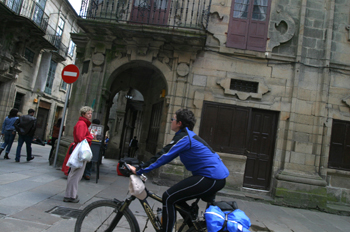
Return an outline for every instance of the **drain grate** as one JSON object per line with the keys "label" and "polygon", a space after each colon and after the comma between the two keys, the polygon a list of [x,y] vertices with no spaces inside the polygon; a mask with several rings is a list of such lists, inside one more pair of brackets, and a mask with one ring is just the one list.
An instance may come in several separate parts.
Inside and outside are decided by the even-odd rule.
{"label": "drain grate", "polygon": [[64,218],[77,218],[82,211],[82,210],[70,208],[59,206],[57,206],[52,209],[48,211],[45,211],[48,213],[58,215]]}

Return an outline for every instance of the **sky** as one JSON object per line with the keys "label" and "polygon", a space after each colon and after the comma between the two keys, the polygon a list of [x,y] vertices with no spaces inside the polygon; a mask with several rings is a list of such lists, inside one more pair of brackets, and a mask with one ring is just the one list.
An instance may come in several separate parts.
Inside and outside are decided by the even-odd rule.
{"label": "sky", "polygon": [[69,0],[70,3],[76,11],[79,16],[80,11],[79,13],[81,5],[81,0]]}

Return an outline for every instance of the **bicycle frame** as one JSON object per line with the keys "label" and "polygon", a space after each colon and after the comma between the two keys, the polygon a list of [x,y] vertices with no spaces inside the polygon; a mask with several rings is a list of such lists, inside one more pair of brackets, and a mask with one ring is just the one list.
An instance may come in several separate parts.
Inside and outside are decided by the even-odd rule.
{"label": "bicycle frame", "polygon": [[[157,232],[161,232],[161,223],[154,213],[147,200],[148,196],[149,197],[161,203],[162,203],[162,198],[158,195],[152,192],[147,190],[147,188],[145,188],[145,189],[147,193],[147,197],[143,200],[139,200],[148,218],[156,231]],[[110,228],[114,228],[117,224],[123,215],[123,210],[127,209],[131,203],[131,202],[135,200],[136,198],[135,196],[131,196],[124,201],[120,201],[116,199],[113,200],[121,206],[118,208],[118,212],[116,216],[111,224]],[[185,209],[179,205],[175,205],[176,210],[186,215],[186,219],[185,217],[183,223],[178,231],[178,232],[182,231],[182,230],[187,223],[186,223],[189,219],[193,223],[196,229],[199,229],[197,224],[196,223],[192,218],[191,211],[192,213],[192,209],[193,205],[190,209]],[[195,202],[196,206],[200,198],[196,198],[198,199]]]}

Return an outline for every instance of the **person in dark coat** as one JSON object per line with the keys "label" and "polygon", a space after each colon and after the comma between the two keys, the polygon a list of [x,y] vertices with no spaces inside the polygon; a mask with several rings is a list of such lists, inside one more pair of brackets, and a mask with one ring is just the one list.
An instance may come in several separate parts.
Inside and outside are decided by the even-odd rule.
{"label": "person in dark coat", "polygon": [[36,124],[37,120],[34,116],[35,111],[33,109],[29,109],[28,111],[28,115],[24,115],[17,119],[14,125],[19,135],[18,144],[16,154],[16,162],[20,162],[21,150],[24,142],[26,143],[27,159],[27,161],[30,161],[34,159],[34,156],[32,156],[32,150],[31,146],[36,128]]}

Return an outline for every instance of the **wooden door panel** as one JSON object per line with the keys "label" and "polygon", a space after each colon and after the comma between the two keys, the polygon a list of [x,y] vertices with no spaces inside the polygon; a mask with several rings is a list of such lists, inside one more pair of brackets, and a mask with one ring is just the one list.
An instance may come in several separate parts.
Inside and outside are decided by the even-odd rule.
{"label": "wooden door panel", "polygon": [[220,134],[220,136],[214,136],[213,140],[215,144],[221,144],[219,145],[219,149],[218,151],[222,152],[224,147],[228,147],[230,144],[230,137],[232,125],[233,109],[231,109],[223,107],[219,109],[218,108],[217,119],[221,121],[220,125],[219,122],[215,128],[215,134]]}
{"label": "wooden door panel", "polygon": [[203,114],[204,114],[201,121],[200,133],[199,133],[201,138],[203,138],[215,151],[215,148],[213,146],[213,137],[214,129],[216,126],[217,116],[218,106],[216,105],[208,104],[204,104],[203,110]]}
{"label": "wooden door panel", "polygon": [[250,134],[247,149],[247,159],[243,186],[260,189],[268,189],[270,180],[274,150],[275,139],[277,120],[277,113],[272,111],[256,110],[254,109],[252,112],[252,116],[251,125],[249,131]]}
{"label": "wooden door panel", "polygon": [[237,120],[233,120],[232,128],[231,129],[232,133],[231,137],[230,144],[231,149],[229,151],[233,153],[244,154],[244,152],[246,148],[247,134],[247,130],[249,122],[249,118],[250,110],[249,108],[236,108],[235,113],[235,119]]}

